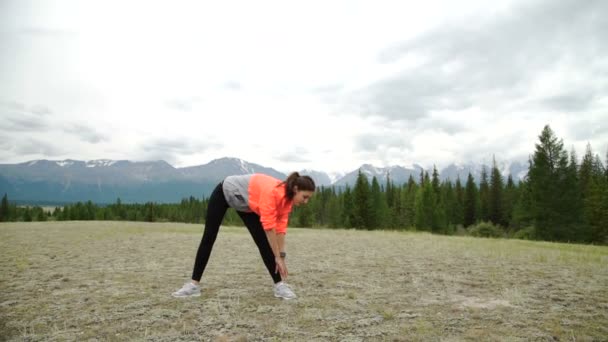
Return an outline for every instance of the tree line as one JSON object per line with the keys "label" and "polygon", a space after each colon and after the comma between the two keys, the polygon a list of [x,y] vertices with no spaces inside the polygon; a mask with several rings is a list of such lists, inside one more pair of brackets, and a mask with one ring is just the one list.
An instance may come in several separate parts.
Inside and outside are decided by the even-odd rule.
{"label": "tree line", "polygon": [[[490,168],[483,167],[478,183],[470,173],[465,180],[458,179],[440,181],[436,167],[432,172],[422,171],[417,180],[411,176],[405,184],[395,184],[388,175],[386,182],[381,185],[375,176],[370,180],[360,172],[354,185],[342,188],[320,187],[307,206],[294,208],[290,218],[290,225],[298,227],[415,230],[443,234],[467,234],[492,237],[504,236],[529,239],[607,244],[608,238],[608,152],[605,167],[589,145],[580,163],[574,151],[568,152],[549,126],[545,126],[533,153],[529,159],[529,170],[526,178],[516,184],[510,174],[505,178],[497,167],[495,160]],[[127,220],[132,221],[204,223],[208,199],[191,197],[175,204],[161,204],[150,202],[142,204],[122,204],[119,198],[113,205],[100,206],[88,201],[55,208],[52,212],[45,212],[39,207],[18,207],[9,203],[5,194],[0,209],[0,221],[89,220]],[[225,225],[243,225],[236,212],[230,208],[224,220]]]}

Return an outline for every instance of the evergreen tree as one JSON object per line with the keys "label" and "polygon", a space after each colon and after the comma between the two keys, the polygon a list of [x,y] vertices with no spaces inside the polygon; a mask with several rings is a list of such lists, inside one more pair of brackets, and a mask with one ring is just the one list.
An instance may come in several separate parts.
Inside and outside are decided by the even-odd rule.
{"label": "evergreen tree", "polygon": [[2,199],[0,207],[0,222],[6,222],[10,221],[10,209],[7,195],[6,192],[2,198]]}
{"label": "evergreen tree", "polygon": [[356,228],[361,228],[370,229],[372,225],[371,220],[371,204],[372,206],[370,185],[366,176],[362,174],[360,170],[359,171],[355,186],[353,190],[353,214],[351,218],[351,224]]}
{"label": "evergreen tree", "polygon": [[589,184],[589,191],[586,199],[585,200],[585,214],[586,220],[589,225],[590,229],[588,241],[598,243],[608,244],[608,181],[604,178],[592,178]]}
{"label": "evergreen tree", "polygon": [[342,218],[342,209],[343,205],[341,203],[341,198],[334,194],[329,201],[328,205],[329,219],[329,227],[336,228],[341,227],[345,227]]}
{"label": "evergreen tree", "polygon": [[504,219],[503,196],[503,189],[504,185],[502,176],[497,166],[494,157],[493,159],[493,165],[491,170],[490,183],[490,187],[488,195],[488,204],[489,220],[496,225],[506,226],[506,223]]}
{"label": "evergreen tree", "polygon": [[389,210],[386,201],[385,197],[380,188],[379,183],[375,176],[374,176],[372,180],[371,191],[371,203],[370,220],[368,228],[372,229],[381,228],[385,228],[388,221],[387,218]]}
{"label": "evergreen tree", "polygon": [[296,208],[299,215],[298,214],[298,219],[296,223],[299,227],[313,227],[314,216],[312,207],[308,205],[303,205],[305,206],[298,207]]}
{"label": "evergreen tree", "polygon": [[61,214],[61,208],[59,207],[55,207],[53,211],[52,215],[56,220],[60,220],[59,218]]}
{"label": "evergreen tree", "polygon": [[477,188],[473,176],[469,172],[466,184],[464,199],[464,213],[463,218],[464,226],[468,227],[476,223],[478,215],[477,212],[477,196],[478,198]]}
{"label": "evergreen tree", "polygon": [[438,197],[440,194],[440,182],[438,172],[436,167],[434,164],[433,170],[431,184],[432,182],[432,187],[436,197]]}
{"label": "evergreen tree", "polygon": [[514,210],[514,206],[517,200],[518,195],[517,188],[514,183],[512,176],[509,174],[508,176],[503,198],[503,221],[506,227],[510,227],[513,215]]}
{"label": "evergreen tree", "polygon": [[399,199],[398,188],[395,187],[390,177],[390,173],[387,173],[387,177],[385,187],[385,201],[388,208],[387,209],[386,216],[384,220],[386,228],[397,228],[397,215]]}
{"label": "evergreen tree", "polygon": [[479,218],[483,221],[490,221],[489,196],[489,188],[487,171],[485,165],[482,165],[481,178],[479,189],[479,197],[480,209]]}
{"label": "evergreen tree", "polygon": [[26,222],[32,222],[33,218],[32,217],[31,212],[29,207],[25,207],[23,215],[23,221]]}
{"label": "evergreen tree", "polygon": [[585,153],[582,159],[579,172],[579,188],[583,199],[587,197],[589,192],[589,188],[592,177],[594,166],[594,159],[592,151],[590,144],[587,144]]}
{"label": "evergreen tree", "polygon": [[345,190],[343,194],[343,202],[342,219],[343,227],[348,228],[355,227],[352,222],[354,218],[354,202],[352,192],[349,186],[346,186]]}
{"label": "evergreen tree", "polygon": [[448,179],[442,183],[441,188],[442,192],[441,193],[441,197],[443,202],[445,206],[445,212],[447,225],[451,226],[455,224],[456,196],[454,188],[450,180]]}
{"label": "evergreen tree", "polygon": [[454,231],[454,224],[452,220],[456,197],[454,193],[454,188],[451,181],[448,179],[439,185],[439,196],[437,196],[437,203],[435,207],[434,227],[433,232],[444,234],[452,234]]}
{"label": "evergreen tree", "polygon": [[578,241],[580,242],[589,240],[590,231],[589,226],[584,219],[584,202],[582,192],[580,186],[579,168],[575,151],[572,149],[570,156],[569,162],[566,168],[563,183],[563,187],[562,191],[565,198],[569,200],[569,203],[565,202],[561,204],[568,211],[570,222],[566,228],[565,239],[569,241]]}
{"label": "evergreen tree", "polygon": [[455,186],[455,193],[456,201],[454,207],[452,221],[455,225],[464,225],[464,207],[465,191],[462,185],[460,180],[460,176],[458,176]]}
{"label": "evergreen tree", "polygon": [[532,213],[535,221],[536,231],[539,238],[547,240],[569,241],[575,237],[576,225],[580,224],[579,199],[573,190],[578,188],[572,164],[568,162],[568,154],[563,148],[563,142],[556,137],[551,129],[547,124],[539,137],[540,143],[536,145],[529,172],[529,177],[532,205]]}
{"label": "evergreen tree", "polygon": [[390,177],[390,173],[387,173],[387,177],[385,187],[386,198],[386,202],[390,209],[391,208],[392,208],[395,203],[395,189]]}
{"label": "evergreen tree", "polygon": [[415,225],[418,230],[423,230],[432,231],[434,224],[434,208],[436,204],[436,197],[431,183],[425,176],[425,181],[418,189],[416,194],[414,206],[415,208]]}
{"label": "evergreen tree", "polygon": [[36,220],[42,222],[47,221],[47,216],[43,209],[39,207],[36,207]]}
{"label": "evergreen tree", "polygon": [[[606,170],[598,156],[596,155],[592,162],[585,166],[589,167],[587,176],[588,181],[584,198],[584,213],[585,223],[587,223],[589,228],[587,242],[608,243],[608,178],[606,178]],[[588,148],[588,152],[585,157],[588,157],[587,162],[591,159],[590,145]],[[583,177],[582,172],[583,168],[581,164],[581,181]]]}
{"label": "evergreen tree", "polygon": [[599,156],[599,155],[596,154],[594,159],[593,168],[593,173],[594,177],[600,177],[600,178],[604,175],[605,169],[603,165]]}
{"label": "evergreen tree", "polygon": [[402,206],[401,203],[401,196],[402,188],[394,185],[394,183],[392,184],[393,196],[393,203],[391,207],[390,205],[390,210],[389,215],[391,218],[391,228],[397,229],[401,229],[406,228],[399,224],[400,211]]}
{"label": "evergreen tree", "polygon": [[415,200],[418,186],[414,180],[413,176],[410,175],[408,182],[404,184],[400,192],[400,203],[398,225],[400,228],[405,229],[415,226]]}
{"label": "evergreen tree", "polygon": [[606,160],[604,170],[604,177],[607,182],[608,182],[608,150],[607,148],[606,156]]}
{"label": "evergreen tree", "polygon": [[61,210],[58,219],[61,221],[66,221],[70,219],[69,213],[69,209],[70,207],[71,206],[67,205],[63,207],[63,210]]}

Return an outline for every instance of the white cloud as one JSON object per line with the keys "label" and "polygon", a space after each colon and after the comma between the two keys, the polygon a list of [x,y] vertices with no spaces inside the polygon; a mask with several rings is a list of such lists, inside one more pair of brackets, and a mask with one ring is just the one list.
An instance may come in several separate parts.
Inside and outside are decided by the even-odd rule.
{"label": "white cloud", "polygon": [[488,161],[494,153],[498,158],[525,161],[544,125],[549,123],[567,147],[573,146],[581,156],[588,141],[601,154],[608,145],[608,97],[608,66],[603,45],[608,31],[604,2],[550,1],[454,1],[432,0],[419,3],[396,1],[353,1],[292,3],[281,1],[168,2],[128,1],[81,2],[61,1],[4,1],[0,13],[0,37],[4,49],[0,57],[0,135],[12,141],[0,153],[0,162],[18,162],[42,158],[99,159],[165,159],[176,166],[198,165],[228,155],[286,171],[303,168],[330,171],[350,171],[367,162],[381,166],[399,164],[444,165],[451,162]]}

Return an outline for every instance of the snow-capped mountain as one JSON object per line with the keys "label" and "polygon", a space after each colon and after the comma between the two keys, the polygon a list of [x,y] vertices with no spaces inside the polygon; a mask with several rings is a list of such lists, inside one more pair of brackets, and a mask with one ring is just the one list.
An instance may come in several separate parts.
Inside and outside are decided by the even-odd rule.
{"label": "snow-capped mountain", "polygon": [[311,170],[305,170],[307,169],[299,171],[300,176],[301,175],[307,175],[311,177],[314,181],[316,186],[331,186],[332,184],[332,180],[328,174],[324,172],[317,171]]}
{"label": "snow-capped mountain", "polygon": [[[479,164],[469,163],[467,164],[451,164],[441,170],[439,174],[441,180],[450,180],[454,182],[459,178],[462,184],[466,183],[469,172],[478,184],[481,180],[482,169],[485,168],[488,179],[490,179],[492,165]],[[501,163],[497,163],[497,167],[501,173],[506,184],[507,178],[510,174],[515,184],[522,180],[527,175],[528,167],[519,162],[515,162],[509,163],[503,162]]]}
{"label": "snow-capped mountain", "polygon": [[395,166],[380,168],[382,167],[375,167],[369,164],[363,164],[360,168],[349,173],[335,182],[336,186],[354,185],[358,176],[359,170],[371,181],[374,176],[375,176],[380,184],[385,184],[388,176],[394,184],[402,184],[408,181],[410,175],[413,176],[416,181],[418,181],[422,167],[416,164],[412,165],[409,169],[401,166]]}
{"label": "snow-capped mountain", "polygon": [[277,170],[252,163],[236,158],[227,158],[215,159],[208,163],[203,165],[182,168],[178,169],[180,173],[185,179],[192,180],[206,180],[214,182],[218,182],[229,175],[241,175],[255,173],[264,173],[279,179],[283,179],[287,176]]}
{"label": "snow-capped mountain", "polygon": [[178,202],[183,198],[194,196],[198,198],[208,196],[217,183],[228,175],[254,173],[258,172],[268,174],[283,180],[285,175],[273,169],[234,158],[222,158],[200,166],[181,168],[176,168],[164,161],[150,161],[138,162],[123,160],[116,161],[103,159],[86,161],[68,160],[55,161],[47,160],[37,160],[19,164],[0,164],[0,193],[7,193],[10,199],[29,201],[70,202],[91,200],[100,203],[113,203],[119,196],[123,202]]}
{"label": "snow-capped mountain", "polygon": [[[36,160],[18,164],[0,164],[0,195],[6,192],[11,200],[60,202],[70,202],[91,200],[98,203],[113,203],[119,196],[123,202],[178,202],[182,199],[191,196],[199,198],[208,196],[217,183],[227,176],[254,173],[265,173],[279,179],[285,179],[287,175],[274,169],[235,158],[220,158],[203,165],[180,168],[176,168],[164,161],[149,161],[139,162],[124,160],[109,160],[105,159],[84,161],[72,160],[53,161],[49,160]],[[371,180],[374,175],[382,185],[386,183],[387,175],[396,185],[405,183],[411,175],[417,183],[424,168],[420,165],[381,167],[366,164],[346,174],[333,173],[313,170],[302,170],[299,174],[312,176],[318,186],[354,186],[359,170]],[[478,183],[483,165],[470,163],[464,165],[452,164],[439,171],[440,179],[454,181],[458,178],[465,184],[469,171]],[[504,178],[511,174],[516,183],[527,175],[527,167],[519,162],[498,164]],[[489,178],[491,168],[486,166]]]}

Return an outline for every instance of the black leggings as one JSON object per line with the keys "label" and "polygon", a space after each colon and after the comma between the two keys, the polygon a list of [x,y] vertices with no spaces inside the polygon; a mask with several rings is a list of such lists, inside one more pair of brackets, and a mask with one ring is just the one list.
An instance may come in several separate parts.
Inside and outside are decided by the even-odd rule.
{"label": "black leggings", "polygon": [[[229,206],[224,196],[222,182],[214,190],[209,199],[204,231],[202,239],[198,249],[192,275],[192,279],[199,282],[201,278],[209,259],[212,248],[217,236],[222,221]],[[279,273],[275,273],[276,264],[274,254],[269,244],[259,216],[255,213],[251,212],[237,212],[248,229],[258,248],[265,264],[274,282],[277,283],[281,281],[281,277]]]}

